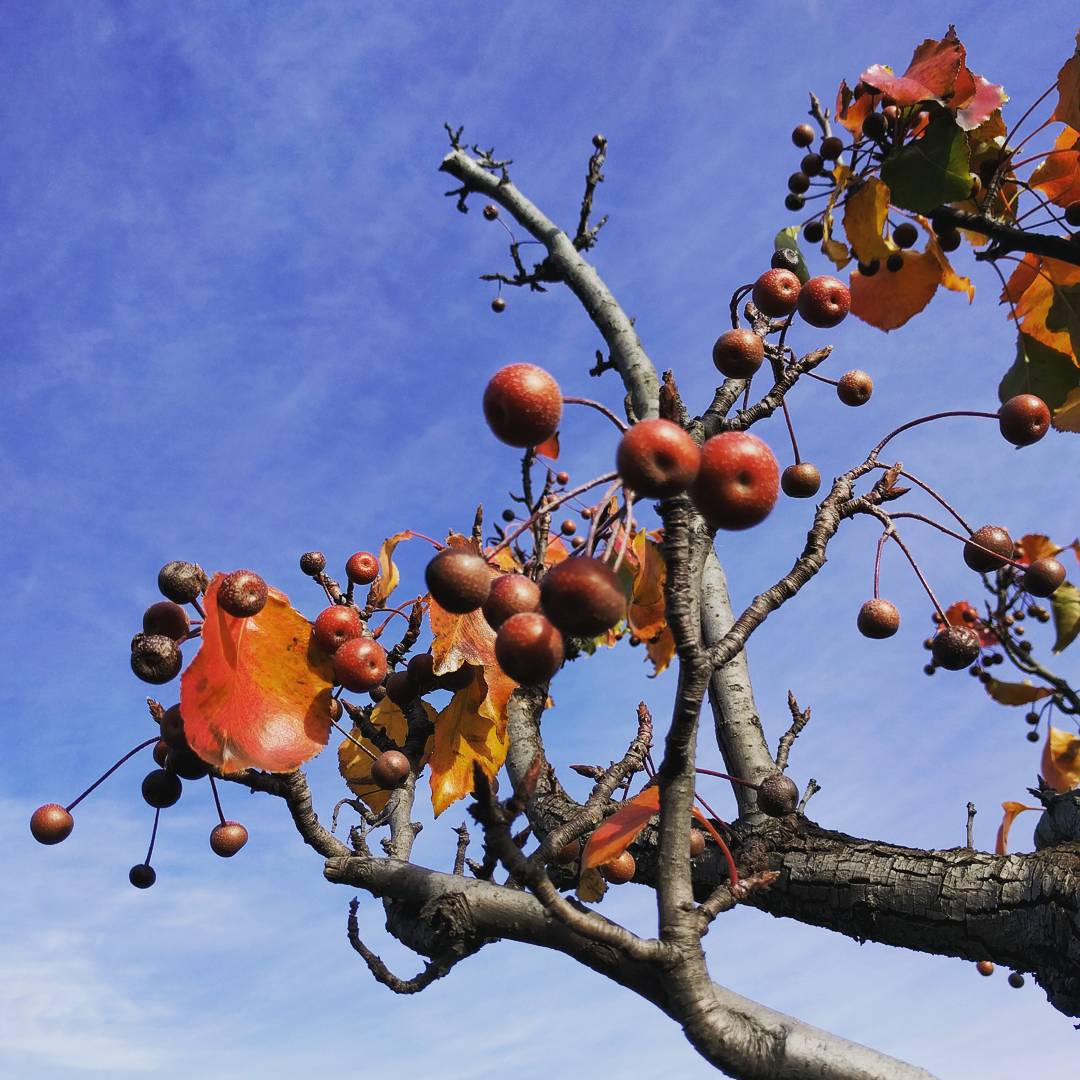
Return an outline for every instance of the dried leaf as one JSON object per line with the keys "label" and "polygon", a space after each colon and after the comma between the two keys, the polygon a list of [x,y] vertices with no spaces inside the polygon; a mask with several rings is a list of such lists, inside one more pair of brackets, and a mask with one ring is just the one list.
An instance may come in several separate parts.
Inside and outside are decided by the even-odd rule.
{"label": "dried leaf", "polygon": [[1055,791],[1062,792],[1073,790],[1080,782],[1080,738],[1073,734],[1050,726],[1044,747],[1040,769],[1042,777]]}
{"label": "dried leaf", "polygon": [[860,261],[868,263],[875,259],[883,260],[898,249],[894,243],[884,237],[890,203],[890,190],[879,178],[871,177],[848,198],[844,211],[843,224],[847,240]]}
{"label": "dried leaf", "polygon": [[1052,651],[1056,654],[1061,652],[1075,640],[1080,632],[1080,592],[1075,585],[1066,580],[1054,593],[1051,598],[1051,606],[1056,635]]}
{"label": "dried leaf", "polygon": [[596,868],[581,869],[576,890],[577,898],[583,902],[590,903],[599,902],[605,894],[608,887],[606,882]]}
{"label": "dried leaf", "polygon": [[1051,119],[1065,123],[1075,129],[1080,130],[1080,31],[1076,36],[1076,49],[1059,71],[1057,78],[1059,98]]}
{"label": "dried leaf", "polygon": [[400,582],[400,573],[392,558],[396,546],[402,541],[413,538],[415,534],[409,530],[405,530],[383,541],[379,551],[378,559],[380,570],[380,576],[372,585],[368,595],[368,602],[376,606],[382,606]]}
{"label": "dried leaf", "polygon": [[941,265],[932,254],[904,251],[902,255],[903,265],[899,271],[889,272],[883,269],[871,278],[855,272],[851,276],[851,312],[881,330],[890,331],[903,325],[927,306],[941,282],[942,274]]}
{"label": "dried leaf", "polygon": [[993,700],[1002,705],[1013,706],[1027,705],[1052,695],[1053,691],[1045,687],[1035,686],[1028,679],[1021,682],[1006,682],[991,678],[985,685],[986,691]]}
{"label": "dried leaf", "polygon": [[181,679],[181,703],[186,737],[193,750],[206,762],[230,773],[256,768],[271,772],[290,772],[321,751],[328,741],[330,727],[329,704],[333,679],[332,661],[312,641],[312,625],[289,605],[288,596],[271,587],[265,607],[251,618],[236,618],[219,609],[216,596],[224,575],[218,574],[211,581],[203,601],[206,612],[199,651]]}
{"label": "dried leaf", "polygon": [[995,853],[999,855],[1007,855],[1007,845],[1008,835],[1014,820],[1022,811],[1043,809],[1039,807],[1033,807],[1017,802],[1010,801],[1001,803],[1004,813],[1002,822],[998,829],[995,846]]}
{"label": "dried leaf", "polygon": [[484,675],[479,675],[470,686],[456,692],[448,705],[439,713],[435,723],[434,747],[430,761],[430,780],[432,805],[436,817],[452,804],[473,791],[474,765],[478,765],[492,781],[504,763],[508,747],[508,739],[495,720],[481,709],[489,697]]}

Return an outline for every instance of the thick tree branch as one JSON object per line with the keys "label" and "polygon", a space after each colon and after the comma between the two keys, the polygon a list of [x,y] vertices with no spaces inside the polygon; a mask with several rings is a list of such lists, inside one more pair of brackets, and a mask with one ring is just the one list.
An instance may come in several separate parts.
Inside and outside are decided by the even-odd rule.
{"label": "thick tree branch", "polygon": [[1076,240],[1061,236],[1027,231],[985,214],[972,213],[949,206],[944,206],[933,212],[934,229],[940,231],[950,227],[979,233],[990,238],[991,243],[985,250],[974,252],[977,261],[990,261],[1013,251],[1022,251],[1080,266],[1080,244]]}

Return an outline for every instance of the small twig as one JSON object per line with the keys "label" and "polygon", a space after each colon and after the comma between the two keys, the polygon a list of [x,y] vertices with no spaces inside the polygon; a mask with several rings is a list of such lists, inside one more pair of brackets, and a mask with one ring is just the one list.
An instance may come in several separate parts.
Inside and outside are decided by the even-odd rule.
{"label": "small twig", "polygon": [[791,725],[780,739],[775,760],[779,770],[784,771],[787,767],[790,750],[796,739],[810,719],[811,713],[810,706],[800,712],[798,704],[793,692],[789,689],[787,700],[792,719]]}
{"label": "small twig", "polygon": [[974,803],[969,801],[967,805],[966,840],[966,845],[969,850],[974,850],[973,831],[973,824],[977,811]]}
{"label": "small twig", "polygon": [[470,839],[470,835],[464,822],[458,826],[454,830],[458,837],[453,869],[454,875],[463,875],[466,861],[466,852]]}
{"label": "small twig", "polygon": [[804,815],[806,806],[815,793],[821,790],[821,785],[819,785],[815,778],[810,778],[807,784],[804,792],[796,811],[797,815]]}

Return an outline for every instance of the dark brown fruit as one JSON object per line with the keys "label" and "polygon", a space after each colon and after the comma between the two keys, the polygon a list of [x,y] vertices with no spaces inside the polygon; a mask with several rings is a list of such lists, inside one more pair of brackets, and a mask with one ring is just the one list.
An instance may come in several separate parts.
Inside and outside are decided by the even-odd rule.
{"label": "dark brown fruit", "polygon": [[800,170],[808,176],[813,177],[820,175],[824,167],[824,162],[821,155],[812,152],[805,155],[802,159],[800,165]]}
{"label": "dark brown fruit", "polygon": [[581,853],[581,844],[579,840],[574,840],[564,846],[554,857],[555,862],[562,865],[567,865],[577,861]]}
{"label": "dark brown fruit", "polygon": [[434,688],[436,680],[434,673],[434,661],[431,652],[425,652],[417,654],[410,658],[406,667],[407,675],[419,693],[424,693]]}
{"label": "dark brown fruit", "polygon": [[409,678],[407,671],[400,671],[390,674],[387,678],[385,684],[386,696],[396,705],[403,706],[418,696],[418,690]]}
{"label": "dark brown fruit", "polygon": [[694,502],[701,514],[712,527],[733,530],[749,528],[761,522],[772,510],[779,493],[779,467],[769,447],[756,436],[743,432],[724,432],[707,440],[702,448],[701,468],[691,493]]}
{"label": "dark brown fruit", "polygon": [[802,287],[797,299],[798,311],[803,320],[816,328],[832,328],[839,324],[847,315],[850,309],[850,293],[848,287],[834,277],[825,275],[810,278]]}
{"label": "dark brown fruit", "polygon": [[851,407],[857,407],[866,403],[872,395],[873,389],[873,381],[867,372],[857,369],[853,369],[843,374],[837,384],[837,396],[842,403]]}
{"label": "dark brown fruit", "polygon": [[523,574],[511,573],[499,576],[492,581],[488,597],[483,604],[483,614],[491,627],[497,630],[505,620],[513,615],[523,612],[538,611],[540,604],[540,588],[538,584]]}
{"label": "dark brown fruit", "polygon": [[1065,566],[1057,558],[1046,557],[1034,561],[1025,570],[1021,582],[1023,589],[1030,594],[1039,597],[1050,597],[1064,581],[1066,576]]}
{"label": "dark brown fruit", "polygon": [[692,828],[689,835],[689,850],[691,859],[698,857],[705,850],[706,842],[704,834],[700,830]]}
{"label": "dark brown fruit", "polygon": [[971,627],[950,625],[941,629],[933,638],[932,655],[936,665],[951,670],[960,670],[967,667],[978,658],[980,649],[978,635]]}
{"label": "dark brown fruit", "polygon": [[880,269],[880,260],[875,259],[868,263],[857,262],[857,269],[860,274],[865,277],[871,277],[877,274]]}
{"label": "dark brown fruit", "polygon": [[786,467],[781,475],[781,488],[786,495],[793,498],[811,498],[820,490],[821,478],[820,473],[816,466],[808,462],[803,462]]}
{"label": "dark brown fruit", "polygon": [[35,810],[30,821],[30,830],[35,840],[44,845],[56,845],[68,837],[72,831],[74,823],[72,815],[61,805],[54,803],[42,805]]}
{"label": "dark brown fruit", "polygon": [[564,519],[560,525],[560,532],[565,536],[573,536],[577,531],[577,523],[571,519]]}
{"label": "dark brown fruit", "polygon": [[324,553],[317,551],[310,551],[301,555],[300,560],[300,569],[306,575],[314,577],[323,572],[326,565],[326,559]]}
{"label": "dark brown fruit", "polygon": [[824,237],[824,227],[821,222],[815,220],[807,223],[803,229],[803,235],[807,242],[814,244],[821,242]]}
{"label": "dark brown fruit", "polygon": [[482,214],[485,220],[492,221],[499,217],[499,208],[494,204],[490,203],[483,206]]}
{"label": "dark brown fruit", "polygon": [[592,136],[592,143],[595,149],[602,149],[606,143],[606,139],[604,135],[600,133],[597,133]]}
{"label": "dark brown fruit", "polygon": [[800,265],[800,256],[798,251],[788,247],[782,247],[774,251],[770,261],[771,268],[776,269],[785,269],[797,274],[798,269]]}
{"label": "dark brown fruit", "polygon": [[623,436],[617,448],[616,464],[619,474],[627,486],[642,497],[661,499],[671,497],[686,490],[697,476],[701,455],[700,448],[691,436],[679,425],[666,419],[652,418],[635,423]]}
{"label": "dark brown fruit", "polygon": [[1038,742],[1040,737],[1037,731],[1028,731],[1026,735],[1027,740],[1031,742]]}
{"label": "dark brown fruit", "polygon": [[948,253],[956,250],[960,246],[962,238],[960,233],[956,228],[937,233],[937,238],[938,244],[942,251]]}
{"label": "dark brown fruit", "polygon": [[761,337],[750,329],[732,329],[720,335],[713,346],[712,357],[714,365],[720,373],[729,378],[747,379],[753,376],[761,366],[764,358],[764,346]]}
{"label": "dark brown fruit", "polygon": [[328,710],[329,715],[332,721],[339,722],[343,714],[343,706],[339,698],[331,697],[329,701]]}
{"label": "dark brown fruit", "polygon": [[918,231],[915,225],[908,222],[903,222],[893,230],[892,239],[901,249],[908,249],[914,246],[918,239]]}
{"label": "dark brown fruit", "polygon": [[1075,201],[1066,206],[1064,215],[1066,223],[1072,228],[1076,228],[1080,227],[1080,201]]}
{"label": "dark brown fruit", "polygon": [[1012,558],[1014,546],[1011,538],[1006,530],[1000,526],[986,525],[974,531],[970,539],[964,544],[963,557],[966,564],[973,570],[984,573],[998,569]]}
{"label": "dark brown fruit", "polygon": [[154,885],[156,878],[156,872],[149,864],[137,864],[129,870],[129,882],[135,887],[141,889],[147,889]]}
{"label": "dark brown fruit", "polygon": [[182,653],[176,642],[170,637],[159,634],[148,635],[140,634],[133,638],[131,652],[131,668],[138,678],[149,683],[159,685],[170,681],[179,673],[183,662]]}
{"label": "dark brown fruit", "polygon": [[491,302],[491,310],[496,313],[501,313],[505,310],[507,305],[505,299],[500,296],[494,297]]}
{"label": "dark brown fruit", "polygon": [[268,596],[268,588],[264,579],[252,570],[237,570],[225,576],[220,585],[217,595],[217,601],[220,608],[233,617],[246,618],[258,614],[266,604]]}
{"label": "dark brown fruit", "polygon": [[991,961],[983,960],[976,963],[976,968],[979,974],[985,977],[988,977],[992,975],[994,971],[994,965]]}
{"label": "dark brown fruit", "polygon": [[158,767],[165,768],[170,750],[168,743],[163,739],[159,739],[155,744],[152,751],[153,760]]}
{"label": "dark brown fruit", "polygon": [[347,640],[333,653],[333,662],[335,681],[350,691],[361,693],[366,692],[382,682],[387,672],[387,659],[385,650],[379,643],[370,638],[359,637]]}
{"label": "dark brown fruit", "polygon": [[143,633],[150,635],[163,635],[179,642],[185,638],[189,629],[189,620],[184,608],[172,601],[165,600],[152,604],[143,614]]}
{"label": "dark brown fruit", "polygon": [[810,185],[810,178],[804,173],[799,171],[790,175],[788,179],[788,187],[790,191],[796,194],[802,194],[806,192]]}
{"label": "dark brown fruit", "polygon": [[481,607],[489,596],[493,577],[491,570],[483,558],[469,551],[457,548],[444,548],[428,564],[425,571],[425,580],[433,600],[447,611],[456,614],[465,614]]}
{"label": "dark brown fruit", "polygon": [[349,581],[357,585],[365,586],[371,584],[378,578],[380,570],[377,557],[370,552],[360,551],[350,556],[346,564],[346,575]]}
{"label": "dark brown fruit", "polygon": [[371,778],[381,789],[390,790],[399,786],[409,774],[411,769],[409,759],[402,753],[396,749],[382,752],[371,765]]}
{"label": "dark brown fruit", "polygon": [[879,141],[883,139],[886,134],[888,126],[886,118],[881,113],[870,113],[864,120],[862,126],[862,133],[868,138],[875,141]]}
{"label": "dark brown fruit", "polygon": [[632,880],[636,871],[636,863],[632,854],[628,851],[623,851],[620,855],[599,867],[599,871],[605,880],[614,885],[624,884]]}
{"label": "dark brown fruit", "polygon": [[144,779],[142,785],[142,794],[144,799],[150,806],[161,809],[174,805],[181,797],[183,785],[176,775],[164,769],[160,769],[150,772]]}
{"label": "dark brown fruit", "polygon": [[495,654],[501,669],[514,681],[527,685],[546,682],[557,672],[564,659],[564,645],[562,635],[546,617],[538,612],[523,612],[510,617],[500,626],[495,643]]}
{"label": "dark brown fruit", "polygon": [[541,583],[541,604],[545,615],[562,633],[584,637],[594,637],[607,631],[626,615],[627,601],[618,578],[608,565],[594,558],[573,557],[563,561],[548,571]]}
{"label": "dark brown fruit", "polygon": [[436,687],[453,693],[470,686],[477,676],[478,667],[468,664],[464,664],[457,669],[446,673],[437,677]]}
{"label": "dark brown fruit", "polygon": [[815,134],[814,130],[807,122],[794,127],[791,138],[795,146],[802,148],[808,147],[814,142]]}
{"label": "dark brown fruit", "polygon": [[825,159],[831,161],[835,161],[840,155],[843,149],[843,143],[837,136],[829,136],[823,140],[820,149],[821,156]]}
{"label": "dark brown fruit", "polygon": [[895,273],[903,269],[904,261],[902,254],[898,253],[894,253],[889,255],[886,260],[886,268],[888,272]]}
{"label": "dark brown fruit", "polygon": [[900,623],[900,614],[896,606],[889,601],[879,598],[875,598],[865,602],[860,609],[857,619],[857,627],[864,636],[874,639],[883,639],[893,636],[898,630]]}
{"label": "dark brown fruit", "polygon": [[788,210],[795,212],[802,210],[805,205],[805,198],[801,195],[790,193],[785,198],[785,205]]}
{"label": "dark brown fruit", "polygon": [[158,587],[163,596],[177,603],[191,603],[206,587],[209,581],[199,565],[183,561],[175,560],[164,565],[158,573]]}
{"label": "dark brown fruit", "polygon": [[786,269],[772,268],[761,275],[753,285],[752,298],[755,307],[764,314],[771,317],[785,317],[795,310],[802,285],[797,276],[791,271]]}
{"label": "dark brown fruit", "polygon": [[364,630],[357,609],[347,605],[334,605],[323,610],[317,617],[314,624],[313,635],[315,643],[327,653],[333,653],[348,640],[360,637]]}
{"label": "dark brown fruit", "polygon": [[212,829],[209,840],[212,851],[220,857],[229,858],[233,856],[245,846],[248,840],[248,830],[241,823],[233,821],[227,821],[217,825]]}
{"label": "dark brown fruit", "polygon": [[160,737],[171,749],[185,749],[188,745],[184,730],[184,724],[179,704],[176,704],[167,709],[163,715],[160,725]]}
{"label": "dark brown fruit", "polygon": [[1018,989],[1023,987],[1025,983],[1025,979],[1023,975],[1017,972],[1011,972],[1008,977],[1008,984],[1011,988]]}
{"label": "dark brown fruit", "polygon": [[170,749],[167,762],[167,768],[183,779],[192,781],[200,779],[208,774],[209,768],[205,762],[189,747]]}
{"label": "dark brown fruit", "polygon": [[998,411],[999,425],[1002,436],[1013,445],[1020,447],[1031,445],[1041,440],[1048,430],[1050,423],[1049,409],[1043,400],[1032,394],[1020,394],[1011,398],[1002,405]]}
{"label": "dark brown fruit", "polygon": [[757,806],[762,812],[771,817],[782,817],[794,813],[798,806],[799,790],[793,781],[782,773],[773,773],[760,782],[757,794]]}
{"label": "dark brown fruit", "polygon": [[506,366],[498,371],[488,383],[483,399],[483,409],[488,425],[497,438],[509,445],[522,448],[533,447],[544,442],[556,432],[562,413],[562,394],[557,382],[548,372],[532,364],[519,363]]}

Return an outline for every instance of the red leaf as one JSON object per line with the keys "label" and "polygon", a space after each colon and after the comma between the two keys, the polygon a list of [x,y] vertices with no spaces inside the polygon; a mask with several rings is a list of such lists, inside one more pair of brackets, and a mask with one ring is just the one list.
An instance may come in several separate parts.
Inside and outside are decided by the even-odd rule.
{"label": "red leaf", "polygon": [[[656,784],[652,784],[625,802],[592,833],[582,854],[581,865],[583,869],[593,868],[607,863],[622,853],[644,829],[652,817],[659,813],[660,803],[660,787]],[[695,808],[692,813],[695,820],[705,821],[703,815]]]}
{"label": "red leaf", "polygon": [[290,772],[318,753],[327,744],[330,728],[329,703],[333,677],[332,661],[312,642],[312,626],[277,589],[270,589],[266,606],[254,617],[238,618],[227,614],[217,606],[217,593],[224,575],[216,574],[207,589],[201,647],[181,679],[181,705],[186,738],[194,751],[206,762],[230,773],[254,767],[271,772]]}
{"label": "red leaf", "polygon": [[904,75],[898,77],[885,65],[874,65],[862,73],[861,80],[881,92],[890,96],[901,106],[928,100],[942,101],[953,94],[965,55],[964,48],[957,38],[954,28],[950,27],[946,37],[940,40],[928,39],[917,47]]}

